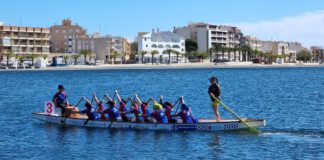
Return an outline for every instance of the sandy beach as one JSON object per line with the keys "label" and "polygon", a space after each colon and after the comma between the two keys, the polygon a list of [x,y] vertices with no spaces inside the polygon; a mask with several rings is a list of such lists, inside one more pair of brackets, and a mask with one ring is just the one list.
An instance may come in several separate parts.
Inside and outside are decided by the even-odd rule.
{"label": "sandy beach", "polygon": [[73,65],[57,67],[50,67],[52,66],[47,67],[34,69],[35,68],[29,69],[12,69],[14,68],[6,69],[0,69],[0,71],[33,71],[37,70],[41,71],[62,70],[98,70],[121,69],[193,69],[198,68],[196,69],[203,68],[269,68],[292,67],[324,67],[324,65],[321,65],[317,63],[293,63],[277,64],[275,63],[271,65],[258,64],[254,64],[251,62],[232,62],[220,63],[214,64],[216,63],[203,62],[205,63],[186,63],[170,64],[172,65],[166,64],[153,64],[149,63],[143,64],[106,64],[94,66],[94,65],[89,66],[87,65]]}

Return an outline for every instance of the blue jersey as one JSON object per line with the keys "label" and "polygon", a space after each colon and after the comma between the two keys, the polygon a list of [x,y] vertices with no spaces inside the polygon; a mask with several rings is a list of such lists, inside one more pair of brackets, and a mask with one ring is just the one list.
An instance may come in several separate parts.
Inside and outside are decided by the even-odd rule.
{"label": "blue jersey", "polygon": [[112,107],[111,107],[105,110],[104,113],[107,113],[109,116],[109,120],[111,120],[116,121],[120,114],[118,109],[114,106]]}
{"label": "blue jersey", "polygon": [[168,121],[167,117],[162,110],[158,109],[160,110],[156,110],[150,115],[154,116],[152,117],[155,118],[158,123],[168,123]]}
{"label": "blue jersey", "polygon": [[66,97],[67,97],[65,92],[58,92],[54,95],[53,99],[55,99],[55,102],[58,104],[62,104],[66,101]]}
{"label": "blue jersey", "polygon": [[97,120],[98,118],[98,114],[94,113],[94,109],[91,107],[92,108],[88,108],[84,110],[80,111],[80,113],[86,114],[90,120]]}

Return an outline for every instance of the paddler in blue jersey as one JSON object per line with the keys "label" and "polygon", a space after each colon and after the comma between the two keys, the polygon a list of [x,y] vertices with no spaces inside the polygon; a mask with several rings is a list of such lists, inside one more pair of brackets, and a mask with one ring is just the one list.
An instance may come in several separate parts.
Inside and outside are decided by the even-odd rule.
{"label": "paddler in blue jersey", "polygon": [[64,114],[66,110],[66,107],[69,106],[67,99],[67,97],[64,86],[63,85],[59,85],[58,88],[58,92],[54,95],[52,100],[56,107],[56,108],[60,108],[61,110],[61,116],[64,117]]}
{"label": "paddler in blue jersey", "polygon": [[152,114],[151,112],[151,116],[158,122],[156,123],[168,123],[168,119],[163,111],[163,108],[161,104],[156,101],[151,97],[150,99],[152,100],[154,104],[153,105],[153,110],[154,110]]}
{"label": "paddler in blue jersey", "polygon": [[95,111],[92,105],[91,106],[91,102],[88,99],[84,97],[83,99],[86,100],[85,107],[87,108],[81,111],[74,111],[74,113],[77,113],[86,114],[88,117],[87,121],[84,123],[86,124],[88,120],[98,120],[99,118],[97,113],[95,113]]}
{"label": "paddler in blue jersey", "polygon": [[198,119],[196,119],[193,115],[190,107],[185,104],[183,96],[182,95],[179,99],[179,102],[181,106],[181,111],[175,114],[175,116],[180,116],[180,119],[181,117],[183,123],[198,123]]}
{"label": "paddler in blue jersey", "polygon": [[108,107],[108,108],[101,113],[104,114],[108,114],[109,118],[108,116],[108,120],[113,121],[117,121],[117,117],[118,118],[120,114],[118,108],[117,110],[116,104],[114,100],[108,96],[107,95],[108,101],[107,103]]}

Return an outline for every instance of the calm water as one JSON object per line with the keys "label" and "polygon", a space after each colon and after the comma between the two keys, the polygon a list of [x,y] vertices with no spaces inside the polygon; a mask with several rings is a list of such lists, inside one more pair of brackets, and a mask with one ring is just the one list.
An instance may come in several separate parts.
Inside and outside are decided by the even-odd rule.
{"label": "calm water", "polygon": [[[272,158],[283,159],[324,159],[324,68],[273,68],[271,69],[195,69],[173,70],[128,70],[88,71],[56,71],[0,72],[0,81],[1,87],[0,98],[0,159],[26,158],[39,159],[49,158],[54,159],[80,159],[110,159],[114,158],[137,159],[178,159],[182,158],[207,159],[268,159]],[[218,75],[222,88],[222,99],[243,117],[260,118],[267,118],[267,126],[263,127],[261,135],[252,135],[247,133],[229,132],[206,133],[200,132],[165,132],[97,129],[91,129],[79,127],[63,127],[55,125],[40,123],[31,117],[31,112],[43,111],[44,102],[51,99],[56,90],[58,84],[64,84],[71,101],[75,103],[83,96],[90,96],[94,90],[99,95],[118,89],[123,96],[129,96],[135,93],[145,100],[151,96],[158,98],[162,94],[168,100],[175,101],[179,95],[183,95],[197,117],[213,117],[207,94],[208,82],[208,75]],[[221,116],[229,118],[232,117],[221,107]]]}

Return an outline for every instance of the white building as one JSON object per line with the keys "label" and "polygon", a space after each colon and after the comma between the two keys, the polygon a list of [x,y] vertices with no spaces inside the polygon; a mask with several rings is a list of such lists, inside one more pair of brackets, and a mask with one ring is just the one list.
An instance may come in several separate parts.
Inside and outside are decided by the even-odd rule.
{"label": "white building", "polygon": [[[179,58],[179,62],[184,62],[185,60],[183,55],[185,52],[185,39],[177,34],[169,31],[164,31],[160,32],[157,28],[157,31],[152,30],[152,32],[148,33],[142,32],[138,34],[138,52],[146,51],[148,53],[144,55],[143,61],[146,62],[152,62],[152,57],[151,53],[154,49],[155,50],[159,52],[154,57],[153,62],[167,63],[169,61],[169,57],[166,53],[166,49],[171,49],[180,52]],[[171,55],[171,62],[177,62],[177,55],[173,53]],[[139,61],[143,60],[142,59],[141,54],[139,54]]]}

